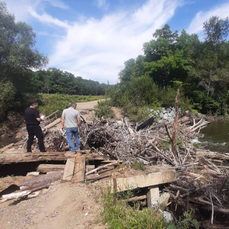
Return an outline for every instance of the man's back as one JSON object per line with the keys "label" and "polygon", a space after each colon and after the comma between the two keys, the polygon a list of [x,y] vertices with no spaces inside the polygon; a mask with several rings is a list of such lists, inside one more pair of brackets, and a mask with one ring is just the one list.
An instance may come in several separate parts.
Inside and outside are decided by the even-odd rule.
{"label": "man's back", "polygon": [[68,108],[64,110],[63,111],[62,116],[64,117],[65,121],[65,127],[68,128],[74,127],[78,127],[78,123],[77,121],[80,116],[79,111],[78,111],[71,107]]}

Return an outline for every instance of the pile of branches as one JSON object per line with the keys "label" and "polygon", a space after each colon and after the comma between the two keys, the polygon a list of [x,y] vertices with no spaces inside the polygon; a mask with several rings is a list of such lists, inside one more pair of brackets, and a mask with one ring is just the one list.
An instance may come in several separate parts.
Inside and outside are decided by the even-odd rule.
{"label": "pile of branches", "polygon": [[[228,194],[229,186],[229,174],[227,168],[215,164],[220,162],[220,165],[226,160],[229,160],[229,155],[224,154],[223,158],[219,154],[212,158],[207,154],[203,156],[198,156],[197,149],[193,146],[192,139],[200,136],[200,130],[206,126],[207,122],[200,117],[184,116],[180,118],[176,117],[172,123],[159,123],[155,122],[151,125],[141,130],[137,131],[137,125],[134,126],[126,119],[119,121],[111,119],[101,120],[95,120],[90,123],[83,123],[80,132],[81,149],[89,149],[111,159],[122,160],[125,164],[130,164],[137,161],[146,165],[167,164],[175,167],[177,171],[177,178],[176,182],[167,187],[167,191],[173,196],[174,202],[170,205],[172,210],[179,208],[183,211],[187,209],[187,203],[191,203],[192,205],[205,210],[209,210],[212,215],[211,219],[213,224],[214,214],[218,212],[229,215],[229,198]],[[48,150],[55,151],[65,151],[68,147],[66,138],[61,130],[48,130],[45,134],[45,143]],[[179,207],[171,207],[174,204]]]}
{"label": "pile of branches", "polygon": [[[112,159],[121,160],[127,163],[131,163],[135,161],[138,161],[148,165],[156,164],[164,162],[165,164],[175,165],[183,163],[195,154],[193,147],[192,149],[191,139],[199,135],[197,129],[206,126],[207,122],[198,117],[195,119],[185,116],[178,121],[177,141],[180,143],[177,144],[179,157],[176,159],[171,149],[172,143],[170,137],[173,127],[172,123],[163,124],[155,123],[144,129],[136,131],[136,127],[131,126],[127,118],[122,121],[118,121],[110,119],[103,120],[101,121],[95,120],[91,123],[86,123],[82,125],[80,135],[82,147],[85,149],[92,149],[101,154],[108,156]],[[184,155],[183,159],[180,155]]]}

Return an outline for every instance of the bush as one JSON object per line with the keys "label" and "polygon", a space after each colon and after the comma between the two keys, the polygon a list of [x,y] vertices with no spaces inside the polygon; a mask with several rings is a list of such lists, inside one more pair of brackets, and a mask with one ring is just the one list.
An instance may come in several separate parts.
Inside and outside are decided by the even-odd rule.
{"label": "bush", "polygon": [[99,101],[95,108],[95,113],[97,117],[102,118],[102,117],[106,119],[107,118],[112,118],[113,116],[113,114],[111,110],[111,104],[110,100],[102,100],[104,101]]}

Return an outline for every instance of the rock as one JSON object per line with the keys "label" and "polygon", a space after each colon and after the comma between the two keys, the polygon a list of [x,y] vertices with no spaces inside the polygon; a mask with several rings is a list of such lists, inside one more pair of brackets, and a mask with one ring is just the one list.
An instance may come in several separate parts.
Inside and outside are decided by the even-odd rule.
{"label": "rock", "polygon": [[159,210],[163,215],[163,216],[167,223],[168,223],[172,221],[173,221],[173,219],[172,214],[166,211]]}
{"label": "rock", "polygon": [[22,138],[22,134],[19,130],[19,132],[17,132],[15,138],[17,139],[21,139]]}
{"label": "rock", "polygon": [[170,194],[165,192],[166,193],[161,194],[159,198],[159,204],[163,206],[166,206],[168,203],[170,196]]}

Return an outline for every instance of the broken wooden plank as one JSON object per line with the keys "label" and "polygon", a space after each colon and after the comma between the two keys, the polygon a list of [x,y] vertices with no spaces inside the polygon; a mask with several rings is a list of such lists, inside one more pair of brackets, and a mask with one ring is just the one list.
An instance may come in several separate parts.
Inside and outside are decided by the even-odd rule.
{"label": "broken wooden plank", "polygon": [[152,117],[148,119],[139,125],[136,130],[138,131],[152,125],[152,123],[153,123],[155,118],[152,116]]}
{"label": "broken wooden plank", "polygon": [[143,196],[136,196],[128,199],[122,200],[125,202],[135,202],[143,200],[144,200],[148,197],[145,195],[141,195]]}
{"label": "broken wooden plank", "polygon": [[75,162],[75,158],[71,158],[67,159],[67,160],[64,171],[63,180],[66,181],[70,181],[72,179],[74,172]]}
{"label": "broken wooden plank", "polygon": [[52,171],[63,171],[65,167],[65,165],[59,164],[41,164],[37,167],[37,171],[42,173],[46,173]]}
{"label": "broken wooden plank", "polygon": [[91,177],[87,177],[86,179],[87,181],[91,181],[91,182],[106,178],[111,176],[113,174],[108,174],[104,175],[101,175],[103,176],[97,175],[95,175]]}
{"label": "broken wooden plank", "polygon": [[51,128],[55,126],[61,122],[61,119],[59,118],[57,119],[43,128],[47,129]]}
{"label": "broken wooden plank", "polygon": [[115,162],[113,162],[102,166],[98,167],[97,168],[86,173],[86,175],[88,175],[98,171],[99,170],[106,168],[113,165],[117,165],[121,162],[117,161]]}
{"label": "broken wooden plank", "polygon": [[85,156],[79,156],[75,158],[74,174],[72,179],[72,183],[84,182],[85,180]]}
{"label": "broken wooden plank", "polygon": [[94,169],[95,169],[95,165],[86,165],[86,172],[88,172]]}

